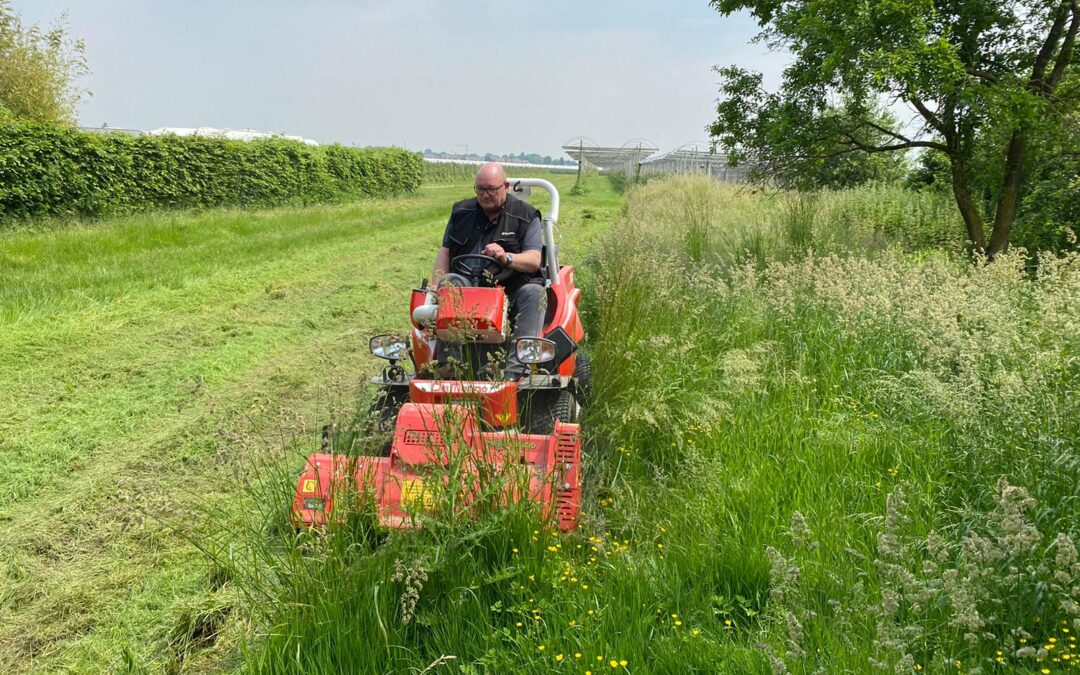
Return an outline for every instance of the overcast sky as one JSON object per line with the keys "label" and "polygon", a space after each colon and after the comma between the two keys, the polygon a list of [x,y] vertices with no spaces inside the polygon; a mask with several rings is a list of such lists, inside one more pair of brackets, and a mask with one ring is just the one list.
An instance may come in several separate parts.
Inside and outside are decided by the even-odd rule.
{"label": "overcast sky", "polygon": [[712,66],[737,64],[765,72],[774,83],[787,58],[750,41],[757,29],[747,16],[724,18],[703,0],[552,0],[530,3],[501,0],[217,0],[13,0],[24,21],[48,26],[66,9],[71,35],[85,40],[91,73],[82,83],[94,93],[80,108],[82,125],[139,128],[210,126],[297,134],[323,142],[365,145],[396,145],[414,149],[503,153],[532,152],[561,156],[560,146],[571,137],[584,136],[604,146],[639,138],[665,149],[707,139],[704,127],[713,119],[718,80]]}

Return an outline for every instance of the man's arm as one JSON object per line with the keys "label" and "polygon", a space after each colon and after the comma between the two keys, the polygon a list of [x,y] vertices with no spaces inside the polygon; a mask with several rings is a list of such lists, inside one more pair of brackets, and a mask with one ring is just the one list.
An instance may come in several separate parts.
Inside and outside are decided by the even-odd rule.
{"label": "man's arm", "polygon": [[444,246],[438,250],[435,260],[431,277],[431,281],[430,288],[437,288],[439,281],[443,275],[447,273],[450,262],[450,253],[448,248]]}
{"label": "man's arm", "polygon": [[[512,270],[527,274],[535,274],[542,265],[542,247],[543,243],[541,231],[541,221],[536,217],[526,229],[521,252],[512,254],[513,258],[513,264],[507,266]],[[491,243],[484,248],[483,253],[497,259],[505,265],[506,261],[506,253],[499,244]]]}

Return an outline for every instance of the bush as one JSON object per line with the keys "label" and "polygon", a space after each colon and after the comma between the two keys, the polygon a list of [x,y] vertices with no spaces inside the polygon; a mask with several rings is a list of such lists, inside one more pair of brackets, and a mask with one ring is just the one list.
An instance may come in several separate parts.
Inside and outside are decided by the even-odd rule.
{"label": "bush", "polygon": [[148,209],[235,206],[262,207],[342,202],[363,197],[383,197],[415,190],[423,179],[423,162],[418,154],[392,148],[355,149],[338,146],[311,147],[295,141],[272,139],[249,142],[198,137],[99,135],[48,124],[0,122],[0,223],[16,219],[45,216],[95,216]]}

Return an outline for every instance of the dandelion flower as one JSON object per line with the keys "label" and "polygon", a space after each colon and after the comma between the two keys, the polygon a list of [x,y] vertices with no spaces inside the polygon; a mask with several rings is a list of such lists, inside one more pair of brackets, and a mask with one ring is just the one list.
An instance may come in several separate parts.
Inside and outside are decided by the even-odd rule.
{"label": "dandelion flower", "polygon": [[725,626],[730,627],[732,626],[732,622],[730,619],[726,619],[724,622]]}
{"label": "dandelion flower", "polygon": [[543,651],[545,650],[546,646],[542,644],[538,646],[538,651],[544,652]]}
{"label": "dandelion flower", "polygon": [[624,659],[619,661],[619,665],[624,668],[627,667],[628,663],[628,661]]}
{"label": "dandelion flower", "polygon": [[618,667],[618,661],[617,661],[613,659],[609,662],[610,667],[614,669]]}
{"label": "dandelion flower", "polygon": [[582,655],[580,652],[576,652],[574,655],[575,660],[576,659],[580,659]]}
{"label": "dandelion flower", "polygon": [[694,628],[692,631],[692,635],[697,636],[700,634],[700,629]]}
{"label": "dandelion flower", "polygon": [[560,653],[555,656],[555,660],[558,662],[562,662],[564,658],[564,655]]}
{"label": "dandelion flower", "polygon": [[684,624],[683,623],[681,620],[676,620],[674,623],[675,626],[678,627]]}

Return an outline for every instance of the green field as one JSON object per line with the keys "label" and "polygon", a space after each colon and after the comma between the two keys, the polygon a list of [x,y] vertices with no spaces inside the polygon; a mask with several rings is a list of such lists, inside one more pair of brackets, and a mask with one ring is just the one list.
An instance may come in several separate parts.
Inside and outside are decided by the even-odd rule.
{"label": "green field", "polygon": [[962,232],[947,202],[886,187],[807,196],[763,195],[692,179],[652,182],[619,195],[596,176],[580,198],[567,195],[573,176],[555,176],[564,193],[562,260],[576,265],[596,377],[595,402],[586,416],[586,510],[579,533],[557,536],[523,508],[460,522],[434,515],[425,530],[387,536],[355,519],[324,537],[298,539],[279,526],[288,477],[326,419],[346,419],[357,406],[357,383],[378,368],[365,349],[369,333],[405,327],[405,291],[427,273],[450,203],[468,191],[468,183],[426,187],[413,197],[334,208],[162,215],[0,237],[0,407],[0,519],[0,669],[303,672],[658,672],[1056,672],[1075,668],[1080,615],[1080,555],[1076,551],[1080,464],[1080,256],[1044,257],[1038,265],[1018,254],[974,266],[957,250]]}
{"label": "green field", "polygon": [[[469,194],[468,179],[460,184],[431,186],[408,198],[336,207],[249,212],[221,211],[140,216],[71,228],[0,234],[0,552],[0,672],[61,668],[89,671],[121,664],[123,648],[159,669],[169,663],[165,639],[208,594],[208,563],[185,538],[207,505],[234,500],[258,455],[282,450],[281,439],[313,428],[355,395],[356,383],[378,368],[366,350],[370,333],[406,327],[408,290],[428,274],[451,203]],[[587,202],[564,201],[562,233],[570,262],[617,210],[618,200],[600,181]],[[573,177],[554,177],[565,190]]]}

